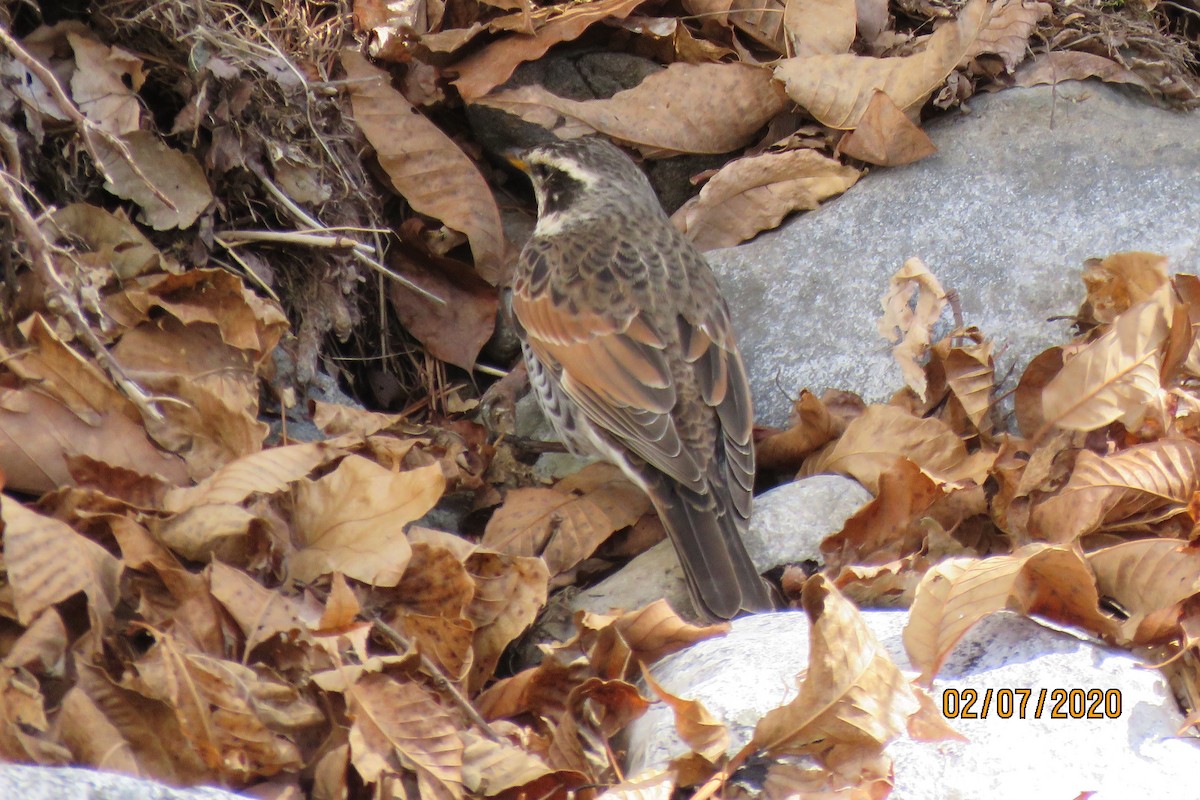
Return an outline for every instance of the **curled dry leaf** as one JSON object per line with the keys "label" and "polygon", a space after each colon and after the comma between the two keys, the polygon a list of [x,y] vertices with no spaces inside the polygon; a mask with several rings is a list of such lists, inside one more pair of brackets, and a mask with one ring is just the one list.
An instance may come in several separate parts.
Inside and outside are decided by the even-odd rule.
{"label": "curled dry leaf", "polygon": [[268,589],[245,573],[215,560],[208,568],[208,576],[213,597],[223,606],[237,624],[245,638],[244,653],[249,654],[260,644],[276,636],[290,640],[307,635],[308,627],[302,620],[303,612],[295,600],[276,589]]}
{"label": "curled dry leaf", "polygon": [[163,510],[178,513],[200,506],[241,503],[254,494],[273,494],[284,490],[291,484],[307,476],[312,470],[344,454],[342,450],[327,443],[317,442],[276,447],[248,455],[229,463],[195,486],[172,489],[164,499]]}
{"label": "curled dry leaf", "polygon": [[921,419],[893,406],[870,406],[864,413],[849,424],[844,434],[835,442],[805,461],[803,475],[831,472],[850,475],[874,492],[878,489],[880,475],[893,466],[898,459],[907,458],[933,477],[941,481],[974,480],[981,485],[994,455],[988,456],[983,450],[969,458],[960,437],[944,423],[936,419]]}
{"label": "curled dry leaf", "polygon": [[867,106],[856,128],[840,140],[837,148],[839,153],[881,166],[898,166],[915,162],[936,152],[936,147],[925,132],[920,128],[882,91],[877,91]]}
{"label": "curled dry leaf", "polygon": [[926,398],[926,377],[922,362],[927,354],[932,338],[932,327],[938,322],[947,303],[947,296],[937,279],[919,259],[911,258],[890,278],[888,291],[880,301],[884,312],[877,324],[878,332],[889,342],[895,342],[892,352],[908,385],[923,402]]}
{"label": "curled dry leaf", "polygon": [[546,603],[550,574],[543,559],[512,556],[478,550],[467,558],[466,567],[474,582],[474,592],[466,614],[474,626],[473,649],[474,657],[467,687],[473,692],[478,692],[492,676],[505,648],[530,626]]}
{"label": "curled dry leaf", "polygon": [[908,459],[900,458],[889,468],[879,474],[877,496],[848,518],[840,531],[827,537],[821,542],[820,550],[831,575],[852,564],[883,564],[913,553],[921,547],[926,534],[921,524],[922,515],[943,495],[945,489]]}
{"label": "curled dry leaf", "polygon": [[1082,51],[1054,51],[1040,54],[1021,66],[1013,76],[1014,85],[1024,87],[1082,80],[1094,77],[1110,83],[1125,83],[1139,86],[1145,89],[1150,88],[1144,78],[1107,57]]}
{"label": "curled dry leaf", "polygon": [[1083,281],[1087,289],[1087,303],[1095,320],[1104,324],[1111,324],[1116,317],[1134,305],[1151,300],[1168,282],[1168,258],[1158,254],[1142,252],[1124,252],[1111,255],[1103,259],[1090,259],[1084,263]]}
{"label": "curled dry leaf", "polygon": [[458,726],[450,713],[423,687],[410,681],[401,681],[382,674],[367,674],[345,691],[349,713],[353,722],[349,737],[352,761],[365,782],[375,784],[409,769],[416,773],[420,797],[430,800],[459,800],[463,795],[463,743],[458,734]]}
{"label": "curled dry leaf", "polygon": [[709,712],[701,702],[682,698],[670,693],[654,679],[649,669],[643,663],[642,668],[642,676],[650,690],[672,710],[676,730],[683,742],[695,752],[714,762],[724,755],[730,744],[730,737],[726,726]]}
{"label": "curled dry leaf", "polygon": [[1069,480],[1059,493],[1033,507],[1030,530],[1037,536],[1051,542],[1069,542],[1097,530],[1142,530],[1186,511],[1194,493],[1200,490],[1200,444],[1187,440],[1162,440],[1134,446],[1112,455],[1100,456],[1088,450],[1079,453]]}
{"label": "curled dry leaf", "polygon": [[755,457],[758,470],[798,470],[805,456],[827,443],[843,432],[846,424],[844,420],[834,417],[823,401],[805,388],[793,405],[791,427],[786,430],[775,432],[755,444]]}
{"label": "curled dry leaf", "polygon": [[788,58],[775,67],[775,76],[785,84],[789,96],[824,124],[837,129],[856,128],[877,90],[882,91],[903,111],[921,103],[937,88],[962,60],[986,26],[991,10],[986,0],[970,0],[952,23],[945,24],[930,36],[921,52],[903,57],[877,58],[847,54]]}
{"label": "curled dry leaf", "polygon": [[[944,403],[940,416],[965,437],[990,432],[992,427],[992,394],[995,388],[992,343],[984,340],[978,329],[971,327],[942,339],[932,349],[926,372],[929,385],[927,407],[930,411]],[[964,337],[972,344],[957,345]]]}
{"label": "curled dry leaf", "polygon": [[1160,394],[1160,375],[1163,347],[1168,331],[1163,301],[1156,299],[1141,303],[1120,314],[1108,331],[1067,361],[1054,378],[1049,381],[1042,394],[1042,412],[1045,426],[1054,425],[1064,429],[1084,431],[1095,430],[1119,419],[1127,428],[1137,428]]}
{"label": "curled dry leaf", "polygon": [[86,203],[72,203],[53,212],[41,227],[43,235],[52,241],[65,238],[78,240],[110,266],[120,279],[129,280],[145,273],[178,267],[167,263],[161,252],[144,236],[138,228],[123,217]]}
{"label": "curled dry leaf", "polygon": [[799,57],[840,54],[847,53],[855,38],[857,18],[855,0],[787,0],[783,16],[783,22],[793,54]]}
{"label": "curled dry leaf", "polygon": [[697,196],[687,201],[672,217],[672,221],[702,250],[733,246],[763,231],[777,227],[785,216],[794,211],[815,209],[822,201],[844,192],[857,181],[862,172],[812,150],[792,150],[780,152],[768,152],[731,161],[719,170],[705,185]]}
{"label": "curled dry leaf", "polygon": [[1119,624],[1120,635],[1119,644],[1145,645],[1176,637],[1183,603],[1200,592],[1200,551],[1177,540],[1167,539],[1147,539],[1121,544],[1090,553],[1086,560],[1096,575],[1096,584],[1101,595],[1113,599],[1129,617]]}
{"label": "curled dry leaf", "polygon": [[44,318],[37,315],[25,321],[24,327],[28,348],[14,354],[0,347],[0,357],[6,369],[29,386],[0,392],[0,468],[10,489],[38,494],[75,483],[68,466],[71,457],[86,456],[95,461],[142,475],[157,476],[172,484],[184,483],[189,475],[181,458],[161,450],[149,439],[137,411],[98,369],[61,341]]}
{"label": "curled dry leaf", "polygon": [[809,666],[794,700],[764,715],[755,728],[752,744],[772,755],[809,753],[818,756],[825,763],[838,763],[839,757],[853,751],[881,752],[888,741],[906,731],[908,718],[919,710],[919,702],[912,687],[863,620],[859,612],[820,573],[805,583],[801,601],[811,623]]}
{"label": "curled dry leaf", "polygon": [[980,33],[960,62],[964,67],[973,59],[984,54],[995,54],[1002,59],[1006,72],[1011,73],[1026,56],[1029,50],[1028,41],[1040,21],[1049,15],[1052,9],[1050,4],[1033,0],[997,0],[986,26]]}
{"label": "curled dry leaf", "polygon": [[350,80],[351,101],[356,122],[375,150],[379,161],[397,192],[419,213],[433,217],[468,237],[478,273],[493,285],[499,280],[504,263],[506,246],[498,209],[490,188],[475,165],[453,140],[410,104],[404,96],[389,85],[387,74],[373,66],[359,53],[346,49],[340,58]]}
{"label": "curled dry leaf", "polygon": [[581,4],[565,3],[557,7],[560,12],[530,35],[515,33],[494,42],[455,64],[451,69],[458,72],[459,77],[453,82],[465,102],[474,102],[508,79],[520,63],[538,59],[556,44],[575,39],[593,24],[608,19],[623,19],[645,0],[598,0]]}
{"label": "curled dry leaf", "polygon": [[1043,352],[1030,361],[1022,375],[1014,394],[1014,407],[1019,430],[1023,436],[1032,437],[1046,424],[1042,406],[1042,396],[1046,387],[1062,368],[1064,361],[1064,347],[1053,347]]}
{"label": "curled dry leaf", "polygon": [[398,473],[392,472],[362,457],[350,455],[330,474],[316,481],[305,481],[295,487],[298,549],[288,560],[289,575],[296,580],[309,582],[324,574],[336,571],[368,584],[389,587],[399,582],[411,555],[411,547],[403,532],[404,526],[428,512],[441,496],[445,483],[441,468],[436,464]]}
{"label": "curled dry leaf", "polygon": [[81,112],[100,128],[113,134],[122,135],[140,130],[141,103],[137,94],[146,80],[141,59],[118,47],[109,47],[94,39],[68,32],[67,38],[74,53],[77,68],[73,73],[70,81],[72,97]]}
{"label": "curled dry leaf", "polygon": [[480,104],[496,108],[553,131],[560,138],[573,138],[598,132],[638,149],[648,158],[683,153],[725,153],[749,143],[761,127],[786,106],[786,98],[765,69],[735,63],[705,64],[676,63],[644,79],[639,85],[602,100],[576,101],[560,97],[537,85],[498,92],[478,100]]}
{"label": "curled dry leaf", "polygon": [[613,621],[613,625],[634,656],[643,663],[652,664],[665,656],[683,649],[697,642],[727,633],[730,629],[728,623],[722,623],[700,626],[689,623],[680,617],[665,600],[659,600],[639,610],[624,613]]}
{"label": "curled dry leaf", "polygon": [[0,517],[3,521],[3,556],[18,621],[26,626],[42,611],[78,592],[85,592],[93,613],[102,620],[110,616],[118,596],[118,581],[122,568],[121,563],[99,545],[77,533],[61,521],[36,513],[9,496],[0,495]]}
{"label": "curled dry leaf", "polygon": [[782,56],[787,50],[784,24],[785,0],[684,0],[684,9],[701,20],[711,19],[725,26],[732,26],[744,32],[769,49]]}
{"label": "curled dry leaf", "polygon": [[462,775],[465,790],[472,796],[494,797],[510,790],[521,789],[520,795],[531,797],[541,797],[549,794],[549,786],[545,787],[545,791],[537,791],[542,785],[534,783],[555,773],[537,754],[503,739],[496,741],[480,736],[471,731],[461,731],[460,735],[464,743]]}
{"label": "curled dry leaf", "polygon": [[[118,197],[132,201],[141,207],[143,220],[157,231],[190,227],[214,200],[202,167],[194,157],[171,148],[150,131],[136,130],[121,137],[142,175],[136,174],[130,164],[115,148],[99,137],[93,137],[93,148],[102,165],[106,180],[103,188]],[[173,208],[159,198],[154,189],[170,200]]]}
{"label": "curled dry leaf", "polygon": [[920,682],[928,686],[953,647],[975,623],[996,611],[1014,609],[1030,614],[1036,613],[1064,623],[1080,625],[1101,635],[1111,634],[1113,622],[1098,611],[1099,596],[1091,573],[1077,549],[1034,544],[1020,550],[1014,556],[998,556],[982,559],[952,558],[938,564],[927,572],[918,588],[903,637],[906,650],[914,667],[921,671]]}

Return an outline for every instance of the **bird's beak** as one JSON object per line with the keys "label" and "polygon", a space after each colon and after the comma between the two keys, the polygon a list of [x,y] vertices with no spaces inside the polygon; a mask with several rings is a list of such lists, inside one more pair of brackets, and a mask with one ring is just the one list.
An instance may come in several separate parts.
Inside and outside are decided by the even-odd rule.
{"label": "bird's beak", "polygon": [[524,153],[521,150],[514,149],[507,151],[504,155],[505,159],[514,167],[527,174],[530,172],[528,163],[523,157]]}

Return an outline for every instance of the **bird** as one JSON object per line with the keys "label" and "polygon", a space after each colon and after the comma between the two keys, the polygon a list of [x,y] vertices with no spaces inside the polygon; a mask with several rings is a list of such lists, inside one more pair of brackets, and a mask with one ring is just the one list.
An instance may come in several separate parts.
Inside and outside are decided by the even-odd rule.
{"label": "bird", "polygon": [[742,539],[750,518],[755,467],[752,440],[753,409],[745,366],[735,341],[728,307],[708,262],[667,217],[645,174],[624,151],[605,139],[595,136],[540,144],[510,159],[531,177],[538,210],[535,229],[519,255],[507,294],[533,392],[568,450],[612,462],[649,496],[679,557],[696,612],[713,621],[773,608],[772,596],[748,554]]}

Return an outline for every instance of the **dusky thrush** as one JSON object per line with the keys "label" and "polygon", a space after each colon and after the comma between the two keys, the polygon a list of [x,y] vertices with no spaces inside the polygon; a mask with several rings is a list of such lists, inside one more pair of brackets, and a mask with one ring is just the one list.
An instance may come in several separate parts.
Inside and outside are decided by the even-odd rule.
{"label": "dusky thrush", "polygon": [[741,540],[750,516],[753,478],[752,405],[744,365],[733,336],[728,309],[709,264],[668,219],[644,174],[622,150],[602,139],[586,138],[537,146],[523,155],[518,164],[531,176],[538,205],[537,226],[520,256],[512,287],[512,306],[533,390],[569,450],[612,461],[650,497],[678,554],[696,610],[710,618],[729,619],[744,611],[770,609],[772,600]]}

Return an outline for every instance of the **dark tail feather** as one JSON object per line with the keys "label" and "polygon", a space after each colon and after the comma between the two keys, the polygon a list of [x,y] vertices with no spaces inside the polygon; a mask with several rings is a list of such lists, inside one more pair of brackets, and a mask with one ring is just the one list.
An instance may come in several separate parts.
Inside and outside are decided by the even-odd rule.
{"label": "dark tail feather", "polygon": [[682,565],[693,602],[698,612],[714,619],[730,620],[744,611],[759,611],[773,608],[772,598],[749,556],[741,537],[739,518],[729,503],[698,494],[666,478],[661,478],[650,489],[650,496],[674,545]]}

